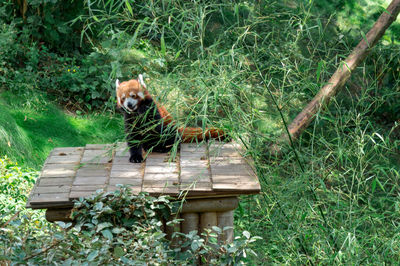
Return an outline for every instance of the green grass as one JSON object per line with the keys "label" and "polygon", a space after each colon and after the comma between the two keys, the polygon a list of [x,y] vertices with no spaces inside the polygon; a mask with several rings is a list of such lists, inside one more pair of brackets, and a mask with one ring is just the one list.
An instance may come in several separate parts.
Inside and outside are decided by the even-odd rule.
{"label": "green grass", "polygon": [[54,103],[49,102],[39,94],[24,96],[17,96],[7,92],[3,92],[0,96],[0,156],[6,155],[24,166],[39,169],[51,150],[56,147],[83,146],[88,143],[111,143],[123,139],[124,136],[121,115],[112,113],[92,114],[79,116],[68,112],[62,109]]}

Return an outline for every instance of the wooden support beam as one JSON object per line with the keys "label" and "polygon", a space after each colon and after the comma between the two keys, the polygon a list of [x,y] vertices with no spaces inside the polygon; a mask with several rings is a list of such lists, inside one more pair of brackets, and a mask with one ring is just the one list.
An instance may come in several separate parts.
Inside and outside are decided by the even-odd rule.
{"label": "wooden support beam", "polygon": [[59,221],[68,222],[72,221],[70,217],[72,209],[73,208],[65,208],[61,209],[47,209],[46,212],[46,220],[51,221],[49,222]]}
{"label": "wooden support beam", "polygon": [[204,199],[192,200],[188,200],[183,204],[182,208],[181,213],[187,213],[200,212],[198,213],[207,212],[220,212],[233,210],[237,208],[238,206],[238,201],[237,197],[228,197],[224,198],[216,198]]}

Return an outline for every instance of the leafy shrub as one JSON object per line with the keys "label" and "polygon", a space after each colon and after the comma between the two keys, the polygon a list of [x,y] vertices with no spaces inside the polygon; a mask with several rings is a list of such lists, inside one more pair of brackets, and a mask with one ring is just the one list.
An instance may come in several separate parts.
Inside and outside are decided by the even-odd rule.
{"label": "leafy shrub", "polygon": [[170,220],[169,224],[180,222],[170,217],[174,205],[167,197],[163,196],[156,198],[143,193],[134,196],[128,187],[121,187],[121,189],[111,193],[100,192],[85,199],[81,199],[76,202],[72,215],[76,220],[75,224],[59,222],[54,225],[45,221],[43,211],[25,209],[27,195],[35,180],[36,172],[24,171],[8,159],[0,159],[0,185],[1,191],[0,204],[0,261],[16,264],[56,264],[75,265],[88,263],[97,264],[102,264],[159,265],[175,264],[184,265],[193,264],[201,260],[205,263],[228,265],[240,265],[245,263],[249,255],[254,255],[250,247],[259,237],[250,237],[249,232],[243,232],[243,237],[237,237],[232,244],[218,244],[217,239],[220,229],[215,227],[213,232],[209,231],[204,233],[202,239],[194,231],[187,235],[181,233],[175,235],[181,240],[178,246],[167,240],[162,229],[166,225],[164,221]]}

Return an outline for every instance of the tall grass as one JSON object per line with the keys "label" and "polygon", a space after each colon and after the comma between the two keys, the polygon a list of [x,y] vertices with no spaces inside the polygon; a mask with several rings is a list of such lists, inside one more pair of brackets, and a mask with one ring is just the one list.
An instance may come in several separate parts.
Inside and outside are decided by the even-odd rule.
{"label": "tall grass", "polygon": [[[400,99],[399,76],[392,70],[399,65],[399,47],[394,44],[379,45],[371,54],[369,59],[353,75],[344,92],[337,96],[327,110],[318,113],[314,122],[293,149],[286,149],[282,159],[267,155],[267,147],[284,129],[284,121],[289,122],[315,94],[332,74],[340,59],[346,56],[368,27],[351,28],[345,23],[350,6],[331,15],[309,2],[232,2],[222,1],[218,3],[178,1],[160,1],[125,3],[95,1],[87,6],[90,16],[79,18],[86,21],[86,34],[97,27],[106,31],[113,30],[115,39],[119,37],[118,49],[145,49],[163,64],[162,70],[149,67],[148,62],[144,62],[132,72],[121,72],[122,76],[135,76],[140,70],[149,76],[149,88],[158,100],[166,104],[181,124],[199,125],[212,124],[226,129],[236,141],[242,142],[254,159],[263,190],[259,197],[244,197],[236,214],[236,225],[239,230],[250,229],[253,234],[263,236],[263,244],[257,246],[259,256],[253,261],[263,264],[277,263],[298,264],[333,264],[396,263],[399,259],[399,168],[398,118],[392,113],[400,111],[400,106],[389,99]],[[354,5],[354,14],[359,14],[360,6]],[[105,26],[104,21],[114,21]],[[373,13],[368,19],[373,21]]]}

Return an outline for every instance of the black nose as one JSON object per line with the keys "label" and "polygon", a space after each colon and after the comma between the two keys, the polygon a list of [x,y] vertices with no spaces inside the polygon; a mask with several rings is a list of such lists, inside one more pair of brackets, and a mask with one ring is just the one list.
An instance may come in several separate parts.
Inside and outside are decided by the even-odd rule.
{"label": "black nose", "polygon": [[129,109],[133,109],[133,104],[132,103],[128,103],[127,105]]}

